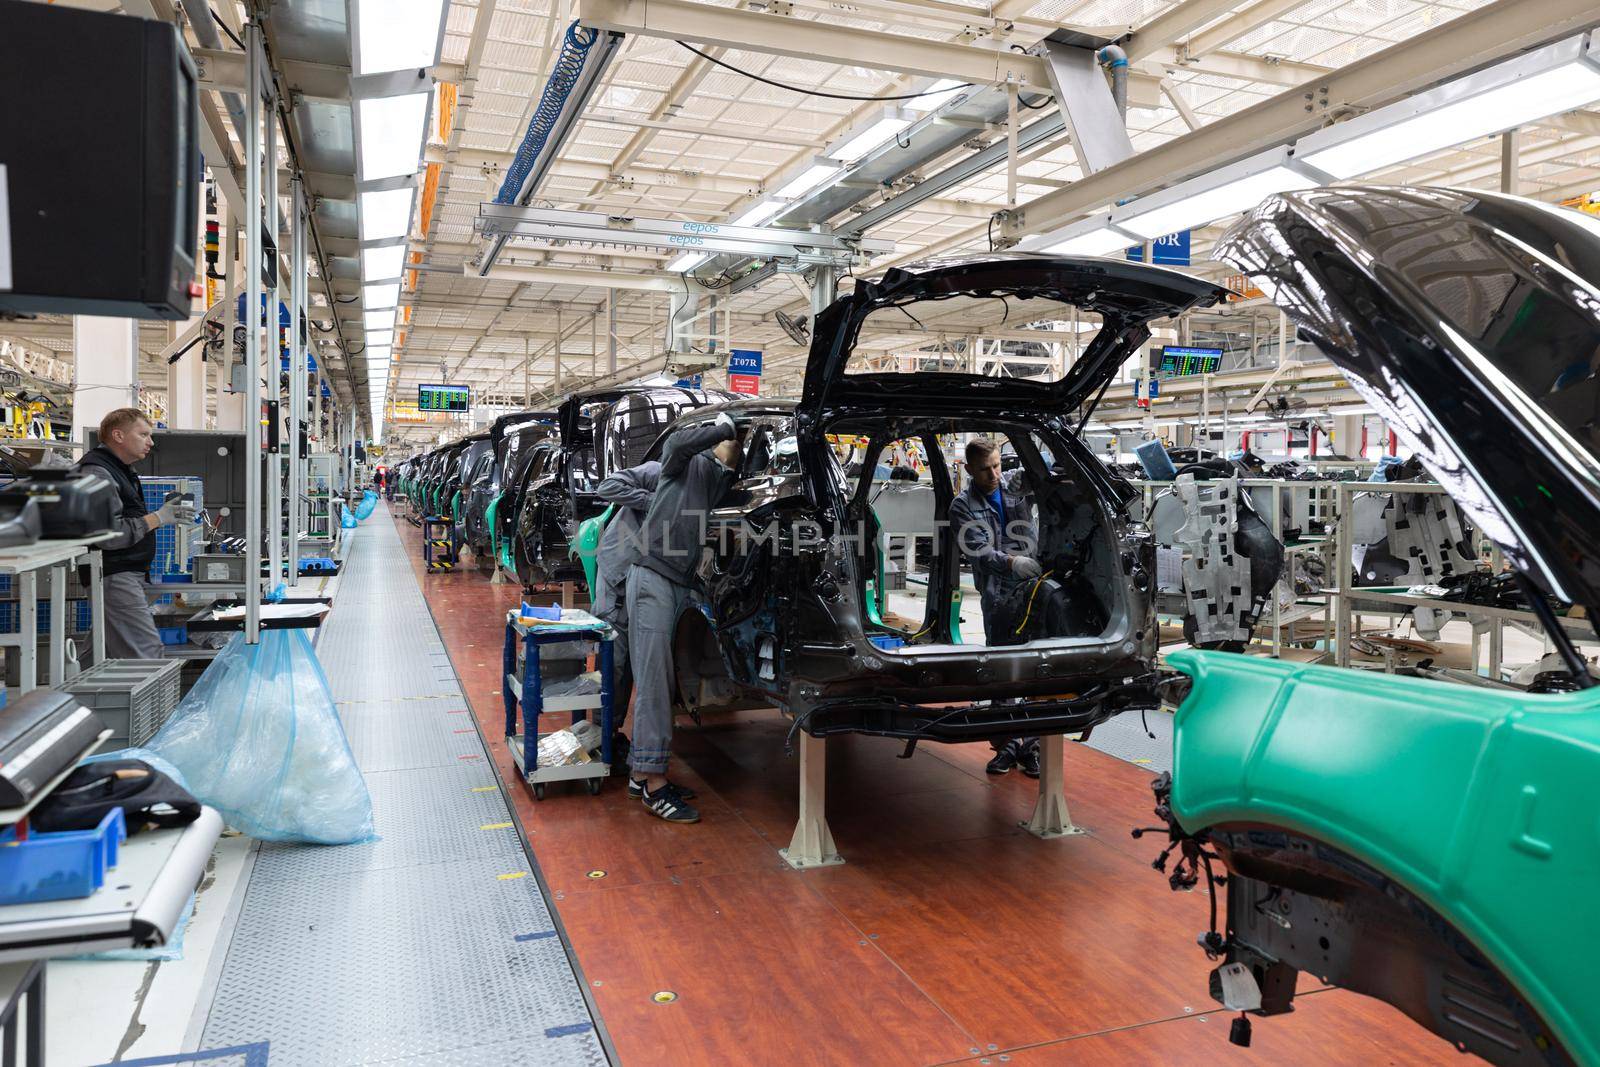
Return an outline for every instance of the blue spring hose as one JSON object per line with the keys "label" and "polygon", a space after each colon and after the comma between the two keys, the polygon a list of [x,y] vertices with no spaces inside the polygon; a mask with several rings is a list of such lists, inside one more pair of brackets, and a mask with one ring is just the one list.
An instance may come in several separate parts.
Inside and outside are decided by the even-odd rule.
{"label": "blue spring hose", "polygon": [[543,150],[557,120],[584,67],[588,51],[599,38],[599,30],[582,26],[575,20],[567,27],[555,65],[520,146],[495,199],[496,203],[509,204],[515,203],[535,161]]}

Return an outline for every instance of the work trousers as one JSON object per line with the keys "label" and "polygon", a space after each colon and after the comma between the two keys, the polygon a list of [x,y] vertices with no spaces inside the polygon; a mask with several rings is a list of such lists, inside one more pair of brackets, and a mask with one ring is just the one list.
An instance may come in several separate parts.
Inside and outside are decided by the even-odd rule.
{"label": "work trousers", "polygon": [[626,612],[620,604],[607,610],[596,612],[597,617],[610,624],[614,631],[612,684],[613,700],[613,726],[619,731],[626,723],[630,701],[634,688]]}
{"label": "work trousers", "polygon": [[108,659],[160,659],[162,654],[162,643],[153,619],[151,608],[143,587],[143,576],[138,573],[116,573],[103,577],[104,596],[105,646]]}
{"label": "work trousers", "polygon": [[631,666],[636,688],[633,729],[631,735],[630,766],[636,777],[667,772],[673,726],[672,703],[675,681],[672,643],[678,617],[686,604],[689,590],[643,565],[635,564],[629,570],[626,598]]}

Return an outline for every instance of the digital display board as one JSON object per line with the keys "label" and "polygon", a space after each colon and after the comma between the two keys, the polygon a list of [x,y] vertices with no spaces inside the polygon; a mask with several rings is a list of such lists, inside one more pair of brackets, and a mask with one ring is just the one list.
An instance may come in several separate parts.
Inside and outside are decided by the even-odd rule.
{"label": "digital display board", "polygon": [[1169,377],[1213,373],[1217,371],[1222,354],[1222,349],[1182,346],[1165,346],[1161,349],[1157,373]]}
{"label": "digital display board", "polygon": [[420,411],[463,413],[469,411],[471,393],[470,386],[462,386],[442,384],[423,384],[418,386],[418,400],[417,405]]}

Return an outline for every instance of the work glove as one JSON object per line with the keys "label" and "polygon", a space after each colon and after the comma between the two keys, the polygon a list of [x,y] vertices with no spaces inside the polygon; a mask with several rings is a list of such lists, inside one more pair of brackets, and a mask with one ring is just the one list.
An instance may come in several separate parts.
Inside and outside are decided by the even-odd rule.
{"label": "work glove", "polygon": [[160,526],[175,524],[194,524],[196,512],[192,498],[185,499],[185,495],[173,491],[165,497],[162,506],[154,513]]}
{"label": "work glove", "polygon": [[1028,556],[1018,555],[1011,558],[1010,565],[1014,574],[1021,579],[1030,580],[1037,578],[1042,574],[1042,568],[1036,560]]}
{"label": "work glove", "polygon": [[737,438],[737,433],[735,423],[727,413],[723,412],[718,414],[712,423],[722,429],[724,433],[724,438],[729,440]]}

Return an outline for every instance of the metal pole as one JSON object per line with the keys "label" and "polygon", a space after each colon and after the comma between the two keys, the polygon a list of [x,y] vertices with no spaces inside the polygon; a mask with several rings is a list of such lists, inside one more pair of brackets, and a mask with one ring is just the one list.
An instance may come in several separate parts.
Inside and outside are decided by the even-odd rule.
{"label": "metal pole", "polygon": [[[272,259],[275,264],[281,261],[277,254],[281,239],[279,220],[277,173],[277,123],[274,91],[269,88],[265,101],[264,207],[265,223],[271,236]],[[267,506],[267,526],[269,566],[269,591],[283,580],[283,467],[280,435],[280,451],[270,457]],[[279,307],[283,294],[283,278],[279,275],[268,299],[264,366],[258,369],[268,383],[267,396],[279,401],[272,430],[282,430],[281,391],[278,385],[280,370]]]}
{"label": "metal pole", "polygon": [[261,360],[260,316],[262,299],[260,267],[262,261],[261,162],[261,50],[259,25],[253,20],[245,26],[247,68],[245,168],[246,174],[246,254],[245,273],[246,317],[245,340],[246,395],[243,428],[247,439],[245,480],[246,596],[245,634],[247,643],[259,643],[261,590],[260,583],[262,510],[261,503],[262,449],[260,364]]}
{"label": "metal pole", "polygon": [[1500,192],[1514,195],[1518,193],[1518,170],[1521,142],[1520,129],[1514,128],[1503,133],[1501,144],[1501,163]]}
{"label": "metal pole", "polygon": [[290,412],[289,449],[289,497],[287,527],[289,580],[292,585],[299,577],[299,536],[301,508],[305,477],[304,464],[300,454],[300,441],[307,372],[304,345],[302,341],[302,303],[306,286],[305,271],[304,194],[301,179],[297,174],[291,182],[290,364],[288,378]]}
{"label": "metal pole", "polygon": [[615,374],[617,369],[617,360],[618,352],[616,290],[612,289],[606,289],[606,297],[608,324],[608,357],[607,368],[609,374]]}

